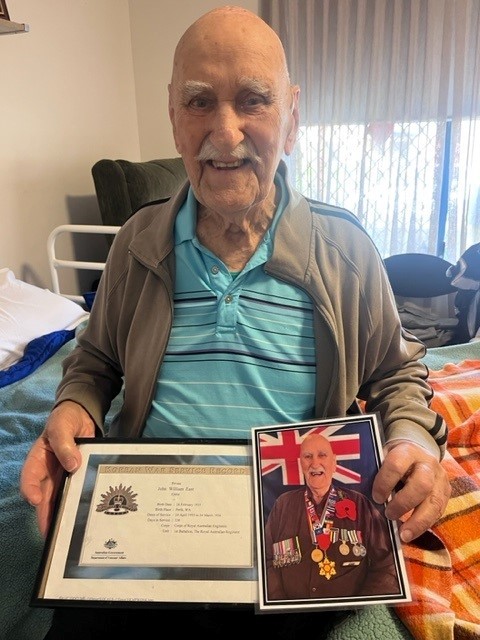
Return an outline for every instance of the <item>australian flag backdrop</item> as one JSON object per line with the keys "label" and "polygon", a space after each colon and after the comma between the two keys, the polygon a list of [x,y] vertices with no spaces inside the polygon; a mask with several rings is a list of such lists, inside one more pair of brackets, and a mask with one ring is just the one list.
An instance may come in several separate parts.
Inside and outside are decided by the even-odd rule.
{"label": "australian flag backdrop", "polygon": [[337,464],[333,479],[336,486],[342,486],[359,491],[371,499],[372,483],[380,464],[378,448],[375,439],[372,420],[366,417],[356,417],[354,421],[320,422],[288,427],[260,430],[257,441],[259,449],[261,472],[261,486],[263,505],[263,515],[266,519],[277,497],[282,493],[305,485],[304,479],[300,463],[300,444],[305,437],[312,433],[322,433],[330,443],[337,458]]}

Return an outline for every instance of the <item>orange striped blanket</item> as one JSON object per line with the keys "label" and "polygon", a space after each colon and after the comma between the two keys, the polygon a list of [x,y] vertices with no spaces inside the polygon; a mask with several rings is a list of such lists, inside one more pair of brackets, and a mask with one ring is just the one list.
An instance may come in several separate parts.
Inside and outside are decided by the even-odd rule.
{"label": "orange striped blanket", "polygon": [[412,543],[402,545],[412,590],[412,602],[395,608],[397,614],[415,638],[419,640],[480,640],[480,360],[466,360],[456,364],[447,364],[440,370],[430,372],[430,381],[435,393],[433,407],[444,416],[449,426],[448,450],[443,463],[449,475],[452,487],[452,495],[445,512],[440,521],[428,532]]}

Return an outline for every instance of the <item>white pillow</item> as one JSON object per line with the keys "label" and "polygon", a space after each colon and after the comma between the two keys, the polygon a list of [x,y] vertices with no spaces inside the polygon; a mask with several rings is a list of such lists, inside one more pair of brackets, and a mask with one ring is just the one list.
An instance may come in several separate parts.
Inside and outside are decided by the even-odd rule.
{"label": "white pillow", "polygon": [[16,279],[14,273],[8,268],[2,268],[0,272],[0,370],[6,369],[20,360],[23,356],[26,345],[32,340],[55,331],[75,328],[88,317],[89,313],[76,303],[57,294]]}

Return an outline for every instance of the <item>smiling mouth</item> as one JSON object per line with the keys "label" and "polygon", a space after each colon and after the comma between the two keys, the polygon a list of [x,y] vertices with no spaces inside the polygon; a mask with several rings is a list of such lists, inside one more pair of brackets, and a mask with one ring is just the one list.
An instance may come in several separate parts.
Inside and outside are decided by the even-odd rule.
{"label": "smiling mouth", "polygon": [[215,160],[210,160],[206,162],[215,169],[224,170],[230,170],[239,168],[245,164],[250,161],[243,159],[239,159],[241,160],[236,160],[232,162],[223,162]]}
{"label": "smiling mouth", "polygon": [[322,476],[324,475],[324,471],[310,471],[310,475],[313,476]]}

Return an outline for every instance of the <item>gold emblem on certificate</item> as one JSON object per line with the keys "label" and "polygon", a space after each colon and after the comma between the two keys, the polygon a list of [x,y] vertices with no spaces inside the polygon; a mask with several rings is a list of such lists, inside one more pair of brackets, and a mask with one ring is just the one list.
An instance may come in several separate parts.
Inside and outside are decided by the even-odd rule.
{"label": "gold emblem on certificate", "polygon": [[121,484],[114,487],[110,486],[108,491],[101,494],[102,500],[97,504],[96,509],[97,512],[102,512],[108,515],[124,515],[138,510],[138,506],[136,500],[138,494],[133,491],[131,486],[128,487]]}

